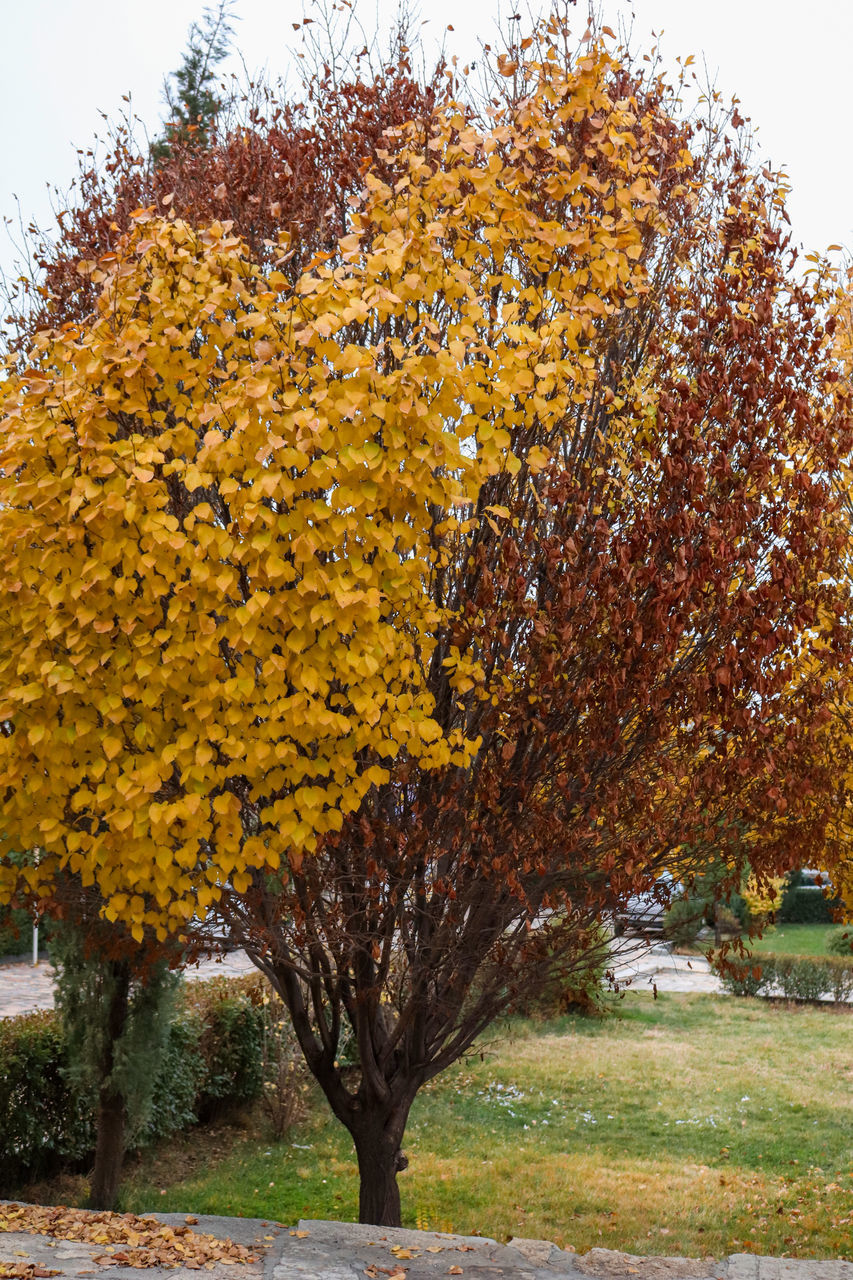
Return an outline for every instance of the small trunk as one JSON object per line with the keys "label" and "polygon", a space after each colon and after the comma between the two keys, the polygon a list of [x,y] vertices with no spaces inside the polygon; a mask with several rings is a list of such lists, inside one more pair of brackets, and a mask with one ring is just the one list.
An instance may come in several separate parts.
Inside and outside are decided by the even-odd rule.
{"label": "small trunk", "polygon": [[125,1100],[121,1095],[107,1089],[101,1092],[98,1109],[95,1160],[88,1207],[100,1210],[112,1210],[115,1205],[124,1156],[126,1115]]}
{"label": "small trunk", "polygon": [[360,1184],[359,1195],[359,1222],[378,1226],[401,1227],[401,1206],[396,1174],[407,1166],[408,1162],[399,1145],[405,1123],[405,1117],[388,1117],[375,1115],[375,1124],[363,1124],[353,1136],[357,1154]]}
{"label": "small trunk", "polygon": [[115,1204],[124,1156],[126,1113],[126,1099],[122,1092],[113,1086],[111,1079],[115,1064],[115,1047],[125,1029],[129,1012],[130,970],[128,963],[119,961],[112,964],[112,984],[109,1005],[107,1009],[103,1056],[100,1065],[100,1077],[95,1158],[89,1201],[90,1208],[110,1211]]}

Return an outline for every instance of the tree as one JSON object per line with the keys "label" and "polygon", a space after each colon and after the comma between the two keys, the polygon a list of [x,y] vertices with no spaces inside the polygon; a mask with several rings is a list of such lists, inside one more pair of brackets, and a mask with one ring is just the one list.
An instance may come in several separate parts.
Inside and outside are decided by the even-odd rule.
{"label": "tree", "polygon": [[[145,203],[191,211],[196,222],[209,220],[225,210],[235,215],[254,252],[268,263],[281,252],[275,237],[282,227],[290,228],[297,241],[289,256],[289,271],[299,275],[299,262],[344,230],[348,198],[356,188],[362,154],[375,152],[386,128],[416,115],[424,92],[410,76],[403,30],[397,32],[378,73],[369,82],[358,77],[365,51],[353,60],[354,78],[340,75],[347,31],[328,30],[336,38],[337,62],[314,68],[309,60],[303,79],[307,105],[250,86],[242,102],[220,103],[207,92],[204,130],[188,127],[187,108],[178,111],[184,124],[154,146],[149,155],[136,153],[126,123],[113,133],[110,153],[98,168],[83,160],[77,197],[67,199],[58,240],[40,245],[41,280],[32,280],[13,317],[13,351],[22,352],[40,329],[81,319],[94,307],[101,285],[99,273],[78,273],[78,263],[110,253],[133,222],[129,213]],[[49,909],[62,918],[66,944],[77,926],[88,949],[81,965],[79,946],[64,945],[58,959],[62,989],[87,988],[91,974],[114,973],[117,1000],[95,1002],[112,1028],[116,1044],[80,1067],[112,1079],[108,1057],[125,1039],[132,1003],[119,997],[122,990],[133,991],[157,969],[162,953],[145,931],[142,943],[128,940],[123,929],[98,927],[96,890],[82,887],[79,877],[63,874],[50,890]],[[107,1208],[114,1198],[122,1151],[126,1096],[113,1088],[112,1105],[99,1107],[98,1139],[93,1180],[93,1203]],[[207,10],[205,23],[192,28],[189,50],[174,82],[193,88],[202,62],[207,76],[225,54],[229,30],[225,5],[214,14]],[[203,931],[193,928],[189,949],[204,945]],[[182,959],[182,947],[170,952],[172,964]],[[98,1037],[87,1036],[74,1041],[91,1045]],[[33,901],[19,881],[19,896]],[[96,937],[102,952],[96,956],[91,948]]]}
{"label": "tree", "polygon": [[[732,121],[698,133],[660,77],[642,75],[601,36],[572,51],[564,25],[552,19],[499,65],[506,87],[484,113],[452,97],[387,137],[348,232],[292,278],[224,227],[139,214],[125,243],[83,267],[101,294],[95,319],[37,337],[28,369],[12,373],[4,390],[0,531],[6,592],[2,607],[0,772],[16,827],[46,851],[22,876],[38,894],[66,867],[99,885],[109,917],[163,933],[216,903],[286,1003],[307,1062],[357,1147],[362,1221],[398,1223],[402,1133],[417,1089],[466,1050],[523,986],[544,982],[555,963],[583,970],[600,944],[600,917],[668,869],[684,879],[723,854],[738,882],[745,857],[760,877],[823,845],[838,777],[816,746],[849,651],[844,595],[826,569],[844,542],[829,481],[851,430],[826,393],[833,359],[814,293],[788,272],[780,190],[742,157]],[[343,1025],[353,1029],[360,1069],[355,1081],[337,1065]],[[0,885],[9,893],[21,876],[4,863]]]}
{"label": "tree", "polygon": [[91,1088],[96,1100],[96,1149],[88,1204],[95,1209],[114,1209],[128,1135],[138,1131],[149,1117],[156,1077],[168,1042],[168,1028],[179,977],[169,966],[169,949],[157,948],[150,937],[137,944],[94,914],[83,931],[80,918],[56,923],[51,941],[51,957],[57,968],[56,995],[72,1074]]}
{"label": "tree", "polygon": [[233,0],[221,0],[215,8],[205,8],[201,23],[193,23],[190,28],[187,47],[180,67],[166,79],[164,94],[170,117],[164,137],[156,140],[152,147],[152,157],[159,163],[172,155],[176,147],[187,144],[204,148],[209,144],[222,103],[214,88],[215,70],[229,55],[233,33],[230,11],[233,7]]}
{"label": "tree", "polygon": [[[261,83],[250,83],[220,106],[200,146],[197,134],[172,138],[167,154],[152,155],[150,147],[138,145],[127,118],[111,127],[103,160],[96,162],[93,149],[83,153],[76,185],[62,197],[58,237],[37,233],[27,260],[35,265],[35,274],[22,262],[7,298],[6,339],[10,352],[24,358],[37,331],[84,319],[95,310],[101,282],[77,271],[79,262],[96,262],[120,248],[140,207],[174,213],[199,227],[217,220],[231,220],[256,261],[270,268],[281,257],[278,235],[285,231],[291,239],[286,259],[277,266],[294,282],[317,252],[333,250],[349,228],[350,204],[362,189],[365,164],[382,173],[386,131],[430,113],[444,81],[440,63],[422,85],[413,75],[406,26],[396,30],[386,51],[358,49],[347,58],[345,44],[336,44],[325,59],[313,48],[297,64],[303,72],[295,96]],[[328,29],[329,41],[345,42],[349,32],[332,24]],[[345,18],[353,10],[350,0],[336,4]]]}

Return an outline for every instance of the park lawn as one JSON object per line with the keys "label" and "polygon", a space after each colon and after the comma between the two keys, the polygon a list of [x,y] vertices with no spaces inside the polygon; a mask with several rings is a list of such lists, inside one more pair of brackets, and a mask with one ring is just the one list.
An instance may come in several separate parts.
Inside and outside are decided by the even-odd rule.
{"label": "park lawn", "polygon": [[[850,1055],[851,1011],[692,995],[628,993],[610,1018],[509,1024],[478,1047],[478,1052],[424,1089],[415,1104],[404,1144],[411,1166],[400,1178],[405,1225],[506,1238],[513,1235],[547,1238],[582,1252],[597,1245],[634,1252],[721,1256],[736,1251],[820,1257],[850,1257],[853,1222],[853,1073]],[[160,1154],[150,1153],[128,1169],[122,1204],[127,1209],[242,1215],[292,1223],[300,1217],[355,1219],[357,1208],[357,1169],[346,1133],[325,1116],[321,1103],[280,1143],[240,1130],[201,1131]]]}
{"label": "park lawn", "polygon": [[749,951],[754,954],[764,954],[827,955],[827,941],[831,935],[839,931],[840,926],[833,924],[789,924],[785,923],[768,927],[761,938],[755,938],[747,943]]}

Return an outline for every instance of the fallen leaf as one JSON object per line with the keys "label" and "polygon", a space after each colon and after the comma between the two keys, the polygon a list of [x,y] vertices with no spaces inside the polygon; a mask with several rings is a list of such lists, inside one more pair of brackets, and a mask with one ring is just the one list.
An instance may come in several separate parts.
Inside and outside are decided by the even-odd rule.
{"label": "fallen leaf", "polygon": [[[132,1214],[106,1213],[10,1203],[0,1205],[0,1231],[20,1231],[100,1245],[104,1251],[92,1260],[102,1267],[120,1265],[141,1269],[156,1266],[198,1269],[204,1266],[242,1264],[257,1261],[257,1256],[244,1246],[208,1235],[191,1231],[189,1225],[173,1228],[165,1226],[152,1217],[142,1218]],[[27,1271],[25,1279],[35,1273]]]}

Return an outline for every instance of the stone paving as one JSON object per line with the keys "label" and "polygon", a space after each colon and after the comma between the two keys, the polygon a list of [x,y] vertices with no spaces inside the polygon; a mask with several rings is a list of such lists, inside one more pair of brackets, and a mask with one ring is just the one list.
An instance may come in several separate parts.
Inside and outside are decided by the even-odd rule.
{"label": "stone paving", "polygon": [[[675,955],[666,944],[658,943],[650,946],[638,939],[622,947],[613,972],[620,986],[628,984],[631,990],[650,990],[654,987],[660,992],[722,992],[722,986],[704,958]],[[45,960],[36,965],[26,962],[0,964],[0,1017],[10,1017],[35,1010],[52,1008],[54,1001],[53,986],[54,970]],[[235,976],[256,971],[244,953],[235,951],[221,957],[203,961],[186,969],[186,978],[202,980],[215,976]]]}
{"label": "stone paving", "polygon": [[[11,1017],[36,1010],[53,1008],[54,1002],[54,970],[47,961],[41,961],[37,966],[24,962],[0,964],[0,1018]],[[188,980],[203,980],[217,976],[236,976],[257,971],[245,954],[235,950],[221,957],[201,961],[198,965],[189,966],[184,972]]]}
{"label": "stone paving", "polygon": [[[259,1260],[246,1266],[204,1266],[212,1280],[322,1280],[433,1280],[450,1275],[469,1280],[714,1280],[853,1280],[853,1262],[779,1259],[739,1253],[721,1260],[639,1256],[597,1248],[581,1256],[543,1240],[514,1239],[504,1245],[487,1238],[364,1226],[350,1223],[307,1220],[292,1228],[267,1221],[199,1216],[193,1229],[254,1247]],[[17,1233],[0,1234],[0,1263],[33,1264],[36,1275],[50,1273],[64,1278],[89,1277],[105,1272],[104,1280],[136,1280],[138,1272],[128,1266],[99,1264],[95,1259],[104,1253],[103,1246],[56,1240],[46,1236]],[[191,1272],[184,1268],[147,1267],[145,1280],[189,1280]],[[184,1215],[156,1214],[159,1221],[172,1225],[183,1224]]]}
{"label": "stone paving", "polygon": [[724,989],[718,977],[712,971],[705,956],[690,956],[675,954],[666,942],[657,942],[650,945],[637,938],[621,948],[614,965],[614,975],[619,986],[628,985],[631,990],[650,990],[654,988],[659,992],[702,992],[724,995]]}

